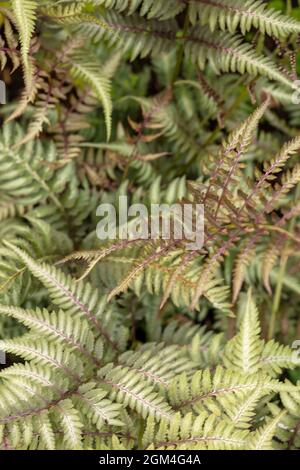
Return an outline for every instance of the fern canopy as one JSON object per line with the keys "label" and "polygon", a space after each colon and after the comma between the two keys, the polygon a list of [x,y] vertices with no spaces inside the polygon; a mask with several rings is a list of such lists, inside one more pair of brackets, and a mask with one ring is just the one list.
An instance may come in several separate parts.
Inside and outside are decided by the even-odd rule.
{"label": "fern canopy", "polygon": [[[147,450],[151,451],[252,450],[300,450],[300,357],[299,353],[300,309],[300,184],[299,1],[227,0],[10,0],[0,3],[0,450]],[[187,216],[178,230],[179,214]]]}

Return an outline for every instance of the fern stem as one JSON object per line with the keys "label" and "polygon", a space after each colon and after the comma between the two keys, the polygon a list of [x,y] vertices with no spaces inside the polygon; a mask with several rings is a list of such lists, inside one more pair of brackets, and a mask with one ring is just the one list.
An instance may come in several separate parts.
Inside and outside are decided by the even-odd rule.
{"label": "fern stem", "polygon": [[292,13],[293,6],[292,5],[292,0],[287,0],[286,5],[287,3],[286,8],[286,15],[291,15]]}
{"label": "fern stem", "polygon": [[[182,41],[178,49],[177,54],[176,66],[175,67],[172,81],[172,85],[176,81],[180,73],[183,61],[184,55],[184,45],[185,47],[184,41]],[[183,37],[183,38],[187,35],[189,24],[189,6],[187,6],[186,12],[183,29],[181,37]]]}
{"label": "fern stem", "polygon": [[275,330],[276,319],[277,315],[280,305],[282,291],[283,285],[283,280],[285,275],[286,267],[288,259],[288,256],[284,255],[285,256],[281,258],[281,264],[279,273],[274,297],[272,306],[271,317],[269,328],[268,337],[269,339],[273,338]]}

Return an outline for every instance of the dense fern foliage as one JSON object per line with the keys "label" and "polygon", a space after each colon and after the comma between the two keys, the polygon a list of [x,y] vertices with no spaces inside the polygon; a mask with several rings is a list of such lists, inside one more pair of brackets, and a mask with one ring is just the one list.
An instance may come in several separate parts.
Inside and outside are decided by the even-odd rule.
{"label": "dense fern foliage", "polygon": [[[178,449],[246,450],[300,449],[300,277],[299,273],[300,223],[300,96],[299,87],[300,1],[227,0],[13,0],[0,2],[0,75],[6,89],[6,103],[0,106],[0,450],[58,449],[99,450]],[[99,240],[96,230],[99,204],[111,204],[118,210],[119,196],[127,196],[130,204],[200,204],[204,206],[204,246],[187,250],[187,239],[178,240],[171,231],[169,237]]]}

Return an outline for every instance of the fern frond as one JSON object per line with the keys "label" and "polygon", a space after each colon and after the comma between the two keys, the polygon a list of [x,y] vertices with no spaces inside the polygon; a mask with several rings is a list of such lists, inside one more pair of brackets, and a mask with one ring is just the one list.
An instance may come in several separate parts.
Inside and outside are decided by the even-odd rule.
{"label": "fern frond", "polygon": [[62,311],[49,313],[46,309],[42,310],[24,310],[20,308],[8,307],[0,305],[0,313],[14,318],[21,322],[26,326],[31,329],[32,333],[40,334],[51,340],[61,342],[66,346],[68,345],[72,350],[75,350],[90,360],[96,361],[96,358],[91,355],[95,342],[94,334],[89,329],[88,321],[79,317],[74,315],[68,316]]}
{"label": "fern frond", "polygon": [[36,16],[36,10],[38,5],[36,1],[32,0],[11,0],[12,7],[15,19],[19,34],[23,62],[26,68],[29,66],[28,57],[30,46],[30,41],[33,34],[35,28]]}
{"label": "fern frond", "polygon": [[41,436],[42,442],[44,442],[45,446],[48,450],[54,450],[55,448],[55,437],[54,435],[52,426],[48,416],[48,412],[46,411],[42,413],[36,418],[37,422],[39,431]]}
{"label": "fern frond", "polygon": [[70,399],[66,399],[58,404],[56,409],[59,420],[64,431],[64,440],[66,443],[68,448],[76,450],[82,450],[82,428],[83,426],[79,416],[79,412],[75,409]]}
{"label": "fern frond", "polygon": [[2,351],[7,351],[17,355],[27,360],[31,360],[37,363],[41,363],[60,370],[68,377],[74,380],[78,380],[80,376],[79,374],[82,369],[82,365],[79,358],[67,351],[63,351],[59,346],[47,343],[45,340],[37,338],[29,335],[18,340],[1,340],[0,343]]}
{"label": "fern frond", "polygon": [[236,430],[226,421],[218,421],[215,415],[202,412],[200,415],[194,418],[190,412],[182,418],[178,412],[169,425],[165,420],[161,422],[158,428],[154,426],[154,424],[150,417],[148,421],[144,436],[143,444],[149,450],[159,449],[160,450],[183,450],[187,449],[192,450],[232,450],[243,449],[246,443],[248,432],[241,430]]}
{"label": "fern frond", "polygon": [[276,374],[280,374],[284,368],[288,368],[292,369],[300,364],[300,360],[295,360],[295,355],[291,348],[288,346],[281,345],[273,340],[268,341],[263,348],[261,359],[261,365],[267,370]]}
{"label": "fern frond", "polygon": [[75,283],[74,279],[53,267],[43,264],[36,263],[30,256],[18,248],[6,242],[6,245],[10,247],[22,260],[30,270],[45,286],[48,290],[53,302],[60,308],[73,314],[79,314],[87,319],[93,328],[101,334],[114,350],[118,350],[118,344],[110,336],[103,325],[98,320],[102,313],[105,306],[105,298],[99,301],[100,296],[98,292],[94,290],[90,284]]}
{"label": "fern frond", "polygon": [[71,73],[75,79],[80,80],[92,87],[95,94],[103,106],[104,110],[107,133],[107,140],[109,140],[111,135],[111,128],[112,124],[111,120],[112,108],[112,104],[110,94],[110,82],[108,78],[104,75],[99,72],[100,65],[96,64],[93,62],[87,62],[83,56],[73,56],[72,59],[72,64]]}
{"label": "fern frond", "polygon": [[[119,358],[119,363],[129,367],[130,369],[134,371],[151,384],[157,385],[158,387],[167,388],[175,375],[185,371],[189,371],[194,367],[187,355],[183,351],[179,351],[175,345],[165,346],[162,344],[145,347],[135,352],[129,351],[122,354]],[[164,357],[164,368],[161,367],[161,361]]]}
{"label": "fern frond", "polygon": [[298,21],[275,10],[268,7],[262,0],[247,0],[243,2],[236,0],[195,0],[191,2],[190,11],[191,20],[195,23],[197,15],[202,24],[208,24],[213,32],[218,25],[222,30],[228,29],[233,34],[239,27],[244,35],[250,31],[252,27],[258,28],[262,34],[266,33],[271,36],[282,37],[286,36],[292,33],[299,33],[300,26]]}
{"label": "fern frond", "polygon": [[203,408],[217,415],[225,412],[233,423],[239,427],[249,427],[257,401],[263,396],[268,394],[270,389],[274,386],[270,379],[265,374],[259,375],[244,375],[243,373],[230,371],[218,366],[213,374],[207,369],[195,373],[189,381],[185,375],[180,376],[174,380],[169,390],[170,400],[173,407],[179,410],[187,410],[191,409],[196,413],[200,413]]}
{"label": "fern frond", "polygon": [[278,424],[282,419],[284,417],[285,411],[282,411],[278,416],[271,420],[263,426],[258,429],[250,442],[251,450],[271,450],[273,447],[272,440],[276,432],[276,427],[277,429]]}
{"label": "fern frond", "polygon": [[262,350],[262,341],[259,336],[260,334],[260,328],[258,320],[258,313],[250,292],[249,291],[244,309],[240,331],[236,337],[227,343],[224,356],[224,362],[227,366],[244,372],[245,373],[256,373],[259,368],[259,361]]}
{"label": "fern frond", "polygon": [[78,405],[86,414],[93,424],[95,424],[97,429],[101,430],[105,423],[112,426],[123,426],[124,423],[119,419],[118,420],[120,410],[122,405],[111,402],[110,400],[106,398],[107,392],[101,389],[95,389],[93,384],[85,384],[79,388],[79,393],[73,398]]}
{"label": "fern frond", "polygon": [[[298,333],[300,247],[299,218],[300,214],[299,113],[298,53],[300,28],[295,3],[289,0],[286,14],[280,12],[280,3],[257,0],[11,0],[0,3],[0,94],[2,126],[0,136],[0,450],[10,450],[179,451],[300,449],[300,399]],[[125,230],[111,241],[100,233],[96,220],[109,204],[117,218],[111,223]],[[153,234],[154,210],[175,209],[177,203],[182,210],[184,232],[178,235],[177,214],[165,223],[163,214],[159,219],[159,234]],[[133,204],[142,204],[151,229],[149,238],[137,238],[139,216],[130,217]],[[190,239],[191,235],[205,243],[198,249]],[[123,211],[120,196],[127,196],[127,210]],[[197,204],[204,208],[199,226]],[[192,206],[192,220],[186,212],[186,205]]]}
{"label": "fern frond", "polygon": [[233,36],[224,31],[224,33],[216,32],[212,33],[205,29],[196,27],[188,36],[185,48],[185,52],[188,58],[199,64],[201,70],[205,69],[207,61],[215,72],[238,72],[242,74],[247,72],[252,76],[262,75],[278,82],[292,89],[292,81],[283,74],[279,70],[270,59],[255,53],[250,45],[244,42],[240,36]]}
{"label": "fern frond", "polygon": [[155,18],[159,18],[160,20],[164,20],[170,18],[174,18],[178,14],[185,9],[185,4],[179,0],[136,0],[133,2],[130,0],[125,0],[121,2],[115,2],[115,0],[97,0],[97,4],[102,5],[107,8],[113,9],[119,12],[124,12],[129,15],[131,15],[138,11],[141,16],[147,16],[148,19]]}
{"label": "fern frond", "polygon": [[108,366],[98,373],[104,384],[108,385],[111,390],[110,395],[111,399],[115,400],[119,403],[122,403],[127,406],[136,411],[144,418],[148,416],[152,416],[156,419],[159,420],[163,418],[171,420],[173,412],[169,405],[162,396],[155,392],[155,388],[146,381],[140,379],[140,375],[133,370],[132,372],[130,368],[122,366],[114,367]]}
{"label": "fern frond", "polygon": [[25,137],[20,127],[16,125],[8,124],[3,127],[0,142],[2,171],[0,177],[0,189],[6,192],[7,196],[15,197],[23,205],[30,205],[36,203],[37,201],[49,199],[56,206],[58,210],[64,212],[64,210],[58,196],[64,188],[73,171],[71,166],[66,166],[62,169],[55,171],[51,168],[51,163],[55,163],[56,157],[55,145],[47,145],[44,146],[39,143],[32,144],[30,143],[21,150],[12,150],[12,140],[20,141]]}

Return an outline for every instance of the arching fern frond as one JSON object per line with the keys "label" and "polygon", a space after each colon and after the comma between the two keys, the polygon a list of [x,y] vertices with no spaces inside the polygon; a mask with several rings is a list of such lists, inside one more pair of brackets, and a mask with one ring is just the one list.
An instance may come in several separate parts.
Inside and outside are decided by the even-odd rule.
{"label": "arching fern frond", "polygon": [[266,3],[261,0],[247,0],[243,2],[236,0],[191,0],[190,5],[190,13],[191,21],[195,23],[198,17],[202,24],[208,24],[213,32],[217,26],[223,30],[227,29],[233,34],[239,27],[244,35],[253,27],[258,28],[262,34],[266,33],[271,36],[281,37],[300,32],[300,25],[298,21],[282,14],[274,9],[268,7]]}
{"label": "arching fern frond", "polygon": [[111,123],[112,105],[110,95],[110,84],[109,80],[107,76],[101,74],[100,70],[100,64],[96,64],[93,62],[88,62],[84,56],[73,56],[71,63],[72,64],[71,73],[76,80],[81,80],[92,88],[96,96],[102,104],[104,109],[106,126],[107,130],[107,138],[109,141],[111,134]]}
{"label": "arching fern frond", "polygon": [[28,57],[30,45],[30,41],[34,31],[36,18],[36,10],[38,5],[36,1],[32,0],[11,0],[12,7],[16,23],[18,29],[21,46],[22,56],[23,62],[26,68],[28,67]]}

